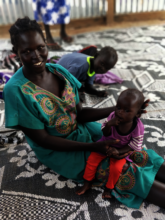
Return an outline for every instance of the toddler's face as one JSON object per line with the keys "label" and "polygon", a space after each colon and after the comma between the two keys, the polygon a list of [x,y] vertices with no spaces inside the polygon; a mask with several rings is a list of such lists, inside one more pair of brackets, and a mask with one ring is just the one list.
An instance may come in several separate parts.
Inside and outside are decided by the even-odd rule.
{"label": "toddler's face", "polygon": [[119,118],[120,119],[120,123],[125,123],[133,121],[134,117],[137,116],[139,108],[138,110],[138,107],[137,102],[135,102],[135,100],[131,97],[132,98],[128,97],[123,97],[122,99],[122,96],[118,99],[115,112],[115,116]]}

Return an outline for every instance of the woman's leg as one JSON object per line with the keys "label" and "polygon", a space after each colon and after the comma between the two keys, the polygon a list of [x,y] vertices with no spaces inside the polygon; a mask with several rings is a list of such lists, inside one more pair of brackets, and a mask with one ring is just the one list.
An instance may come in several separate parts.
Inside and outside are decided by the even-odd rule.
{"label": "woman's leg", "polygon": [[44,24],[46,35],[46,39],[48,43],[54,43],[54,42],[53,38],[51,34],[49,25]]}
{"label": "woman's leg", "polygon": [[165,184],[156,180],[155,180],[148,195],[146,199],[147,201],[163,208],[165,208]]}
{"label": "woman's leg", "polygon": [[157,175],[156,175],[155,179],[163,183],[165,183],[165,161],[161,166],[159,170],[158,171]]}
{"label": "woman's leg", "polygon": [[54,40],[51,34],[49,25],[44,24],[46,35],[46,37],[48,49],[56,50],[60,50],[61,49],[60,45],[57,44]]}
{"label": "woman's leg", "polygon": [[62,40],[68,43],[71,43],[73,40],[73,38],[67,35],[66,30],[65,32],[65,27],[66,25],[65,24],[61,24],[61,27],[60,36]]}

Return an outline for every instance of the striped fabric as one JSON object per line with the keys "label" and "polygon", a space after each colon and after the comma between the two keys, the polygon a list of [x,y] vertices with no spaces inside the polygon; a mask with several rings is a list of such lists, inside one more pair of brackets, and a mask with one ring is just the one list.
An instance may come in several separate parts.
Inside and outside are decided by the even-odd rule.
{"label": "striped fabric", "polygon": [[134,137],[130,142],[128,145],[133,149],[136,151],[140,151],[142,149],[143,137],[145,136],[141,135],[140,136]]}

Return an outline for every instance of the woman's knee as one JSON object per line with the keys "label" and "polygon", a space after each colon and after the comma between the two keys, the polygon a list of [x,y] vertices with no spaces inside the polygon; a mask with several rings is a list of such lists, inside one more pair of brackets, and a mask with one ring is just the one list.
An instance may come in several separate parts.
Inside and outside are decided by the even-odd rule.
{"label": "woman's knee", "polygon": [[155,180],[146,199],[148,201],[158,206],[165,208],[165,184],[156,180]]}
{"label": "woman's knee", "polygon": [[164,162],[159,169],[155,178],[160,181],[164,183],[165,183],[165,162]]}

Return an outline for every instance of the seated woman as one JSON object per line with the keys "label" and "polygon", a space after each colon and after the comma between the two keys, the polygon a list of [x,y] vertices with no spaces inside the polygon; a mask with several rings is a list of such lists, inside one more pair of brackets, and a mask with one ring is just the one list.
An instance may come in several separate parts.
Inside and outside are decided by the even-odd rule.
{"label": "seated woman", "polygon": [[[44,164],[61,175],[79,182],[83,182],[83,175],[86,162],[91,152],[100,152],[105,154],[111,145],[117,141],[105,141],[93,143],[101,138],[102,134],[101,129],[101,124],[92,121],[108,117],[109,114],[115,110],[115,106],[101,109],[83,108],[79,102],[78,89],[82,85],[64,68],[57,64],[46,64],[48,52],[46,46],[44,37],[42,31],[36,21],[31,20],[26,17],[22,19],[19,19],[11,26],[10,31],[11,41],[13,45],[13,50],[20,58],[23,65],[8,82],[4,89],[4,94],[6,117],[6,127],[21,129],[25,134],[29,144],[34,151],[38,159]],[[122,189],[119,185],[116,189],[119,195],[113,194],[118,200],[131,207],[139,208],[144,198],[153,203],[165,207],[165,165],[161,157],[151,150],[147,150],[141,155],[145,160],[142,166],[135,164],[131,165],[124,175],[129,174],[134,180],[134,186],[129,187],[125,182]],[[114,158],[120,159],[126,157],[130,152],[123,154],[119,152],[119,156]],[[136,161],[136,151],[131,159]],[[143,106],[145,109],[148,101],[145,101]],[[123,196],[121,194],[129,194],[129,197]],[[135,183],[139,184],[138,189]],[[140,169],[145,169],[142,173]],[[137,169],[135,174],[135,165]],[[151,172],[147,171],[151,168]],[[144,177],[145,181],[141,178]]]}

